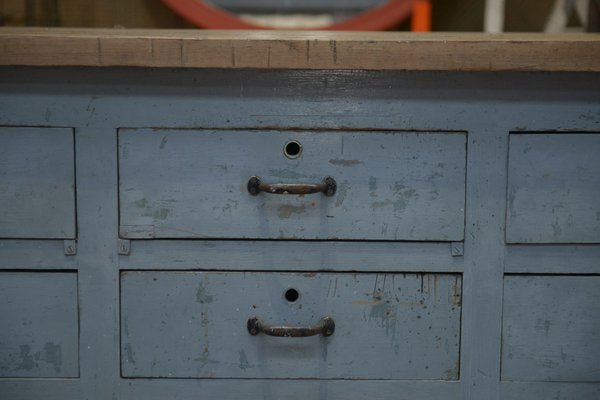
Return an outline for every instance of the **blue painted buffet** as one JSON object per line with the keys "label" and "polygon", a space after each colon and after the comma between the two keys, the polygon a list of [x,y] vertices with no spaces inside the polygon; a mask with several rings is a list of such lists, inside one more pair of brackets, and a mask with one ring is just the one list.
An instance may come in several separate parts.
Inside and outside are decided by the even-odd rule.
{"label": "blue painted buffet", "polygon": [[1,29],[0,38],[0,399],[380,399],[599,400],[600,396],[600,36],[570,36],[367,33],[170,31]]}

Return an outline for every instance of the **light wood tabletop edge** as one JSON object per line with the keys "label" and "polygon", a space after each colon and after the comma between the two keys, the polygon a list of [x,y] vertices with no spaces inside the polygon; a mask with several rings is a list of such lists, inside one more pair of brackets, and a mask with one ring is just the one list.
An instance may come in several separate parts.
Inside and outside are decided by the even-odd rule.
{"label": "light wood tabletop edge", "polygon": [[553,35],[526,33],[489,34],[475,33],[346,32],[315,31],[147,30],[51,28],[0,28],[0,66],[51,66],[209,68],[310,69],[323,69],[467,71],[600,71],[600,34],[567,34]]}

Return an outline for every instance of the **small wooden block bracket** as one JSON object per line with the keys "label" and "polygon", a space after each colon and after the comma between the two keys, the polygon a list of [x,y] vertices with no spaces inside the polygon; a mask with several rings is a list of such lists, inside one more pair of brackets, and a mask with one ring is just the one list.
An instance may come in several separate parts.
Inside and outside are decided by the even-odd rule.
{"label": "small wooden block bracket", "polygon": [[118,254],[121,255],[129,255],[130,253],[130,240],[119,239],[118,242]]}
{"label": "small wooden block bracket", "polygon": [[464,252],[463,242],[452,242],[451,245],[451,254],[454,258],[455,257],[463,256]]}
{"label": "small wooden block bracket", "polygon": [[64,252],[65,256],[73,256],[77,254],[77,244],[76,240],[64,240],[63,243]]}

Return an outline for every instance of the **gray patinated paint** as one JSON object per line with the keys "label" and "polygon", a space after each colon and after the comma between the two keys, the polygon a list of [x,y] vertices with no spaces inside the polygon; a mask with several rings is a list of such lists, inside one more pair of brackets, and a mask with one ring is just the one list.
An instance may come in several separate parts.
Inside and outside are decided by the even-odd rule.
{"label": "gray patinated paint", "polygon": [[[576,376],[560,381],[501,381],[502,339],[505,270],[519,274],[582,274],[600,275],[599,244],[564,243],[548,245],[506,244],[506,228],[509,134],[524,133],[534,136],[557,132],[567,137],[600,133],[600,77],[596,74],[546,73],[438,73],[335,71],[250,71],[45,68],[2,68],[0,75],[0,126],[73,127],[76,151],[77,256],[64,257],[62,240],[19,240],[15,238],[0,239],[0,268],[7,270],[71,269],[79,274],[80,378],[72,379],[1,378],[0,399],[75,398],[100,399],[194,399],[200,397],[238,399],[256,398],[379,399],[529,399],[594,400],[600,397],[600,382],[584,382]],[[259,241],[232,239],[132,240],[130,256],[118,255],[118,130],[142,128],[216,130],[322,131],[326,130],[466,132],[467,147],[464,257],[451,257],[449,242]],[[120,377],[121,353],[119,318],[119,271],[124,269],[217,270],[291,271],[347,273],[451,272],[462,275],[462,300],[459,381],[417,380],[276,379],[126,378]],[[548,343],[553,351],[560,345],[559,341]]]}

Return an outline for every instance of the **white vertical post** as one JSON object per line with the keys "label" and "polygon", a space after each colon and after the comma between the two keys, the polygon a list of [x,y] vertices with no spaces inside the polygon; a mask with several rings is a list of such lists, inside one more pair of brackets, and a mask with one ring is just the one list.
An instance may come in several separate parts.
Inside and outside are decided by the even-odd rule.
{"label": "white vertical post", "polygon": [[566,26],[573,7],[573,0],[555,0],[552,12],[546,23],[545,30],[546,33],[555,33],[562,32]]}
{"label": "white vertical post", "polygon": [[545,28],[545,33],[556,33],[565,31],[570,17],[574,9],[577,13],[584,29],[587,26],[588,20],[589,0],[556,0],[551,14],[547,21]]}
{"label": "white vertical post", "polygon": [[486,0],[484,20],[484,31],[488,33],[500,33],[504,31],[504,19],[505,13],[504,9],[505,5],[505,0]]}
{"label": "white vertical post", "polygon": [[575,8],[581,22],[583,28],[586,28],[588,24],[589,11],[590,7],[589,0],[576,0],[575,4]]}

